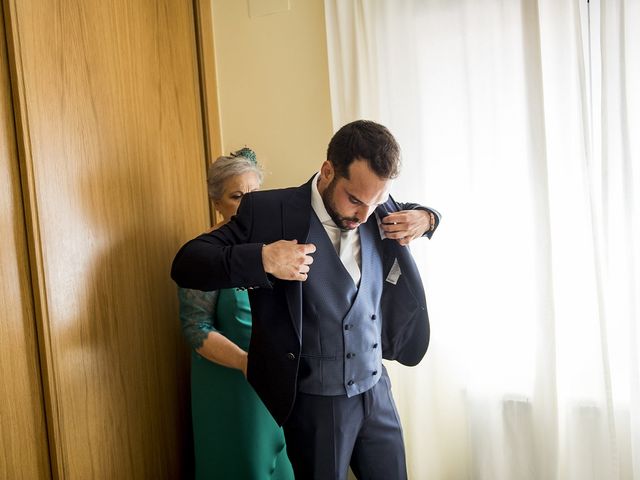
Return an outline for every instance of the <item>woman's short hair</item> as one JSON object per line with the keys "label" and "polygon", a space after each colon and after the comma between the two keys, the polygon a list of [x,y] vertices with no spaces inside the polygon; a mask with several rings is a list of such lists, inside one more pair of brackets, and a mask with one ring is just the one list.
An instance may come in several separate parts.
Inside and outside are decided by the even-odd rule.
{"label": "woman's short hair", "polygon": [[259,184],[262,184],[263,178],[263,169],[257,162],[255,151],[245,147],[227,156],[219,156],[208,168],[207,175],[208,195],[213,201],[217,201],[221,199],[223,195],[225,182],[231,177],[249,172],[255,173]]}

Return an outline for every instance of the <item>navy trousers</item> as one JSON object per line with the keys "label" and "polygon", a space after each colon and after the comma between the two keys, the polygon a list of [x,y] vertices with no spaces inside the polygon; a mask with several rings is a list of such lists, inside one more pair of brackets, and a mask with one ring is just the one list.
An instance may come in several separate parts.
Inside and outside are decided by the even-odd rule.
{"label": "navy trousers", "polygon": [[359,395],[349,398],[345,395],[335,396],[323,396],[298,393],[291,415],[283,426],[288,452],[297,480],[347,480],[348,465],[359,480],[407,480],[405,452],[401,426],[391,391],[390,381],[385,370],[378,383],[371,389]]}

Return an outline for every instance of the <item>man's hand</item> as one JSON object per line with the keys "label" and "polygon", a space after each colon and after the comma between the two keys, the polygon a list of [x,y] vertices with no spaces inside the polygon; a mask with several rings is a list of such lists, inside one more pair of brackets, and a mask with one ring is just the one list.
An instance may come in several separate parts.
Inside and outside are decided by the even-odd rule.
{"label": "man's hand", "polygon": [[433,213],[419,209],[405,210],[391,213],[382,219],[382,227],[387,238],[397,240],[400,245],[407,245],[413,240],[420,237],[426,232],[435,228],[435,218]]}
{"label": "man's hand", "polygon": [[289,241],[281,240],[264,246],[262,250],[262,256],[264,271],[280,279],[287,280],[306,281],[313,258],[309,255],[317,250],[314,244],[298,244],[296,240]]}

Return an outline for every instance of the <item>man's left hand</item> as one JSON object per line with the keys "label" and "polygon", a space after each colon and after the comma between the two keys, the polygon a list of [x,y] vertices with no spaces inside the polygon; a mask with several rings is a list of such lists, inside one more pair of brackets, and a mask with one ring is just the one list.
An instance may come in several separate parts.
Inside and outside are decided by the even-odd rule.
{"label": "man's left hand", "polygon": [[434,214],[425,210],[417,209],[412,210],[405,210],[391,213],[382,219],[382,227],[387,238],[397,240],[400,245],[407,245],[413,240],[420,237],[426,232],[435,228],[435,219]]}

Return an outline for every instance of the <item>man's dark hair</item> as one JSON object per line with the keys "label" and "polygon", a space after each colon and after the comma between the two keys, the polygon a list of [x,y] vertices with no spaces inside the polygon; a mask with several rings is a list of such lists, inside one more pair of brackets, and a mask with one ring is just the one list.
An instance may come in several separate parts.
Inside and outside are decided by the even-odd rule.
{"label": "man's dark hair", "polygon": [[393,136],[386,127],[369,120],[358,120],[342,126],[333,136],[328,146],[327,157],[335,169],[338,176],[349,179],[348,170],[351,163],[357,159],[366,160],[372,171],[382,179],[391,179],[398,176],[400,169],[400,147]]}

